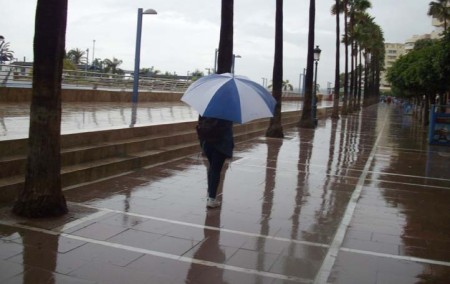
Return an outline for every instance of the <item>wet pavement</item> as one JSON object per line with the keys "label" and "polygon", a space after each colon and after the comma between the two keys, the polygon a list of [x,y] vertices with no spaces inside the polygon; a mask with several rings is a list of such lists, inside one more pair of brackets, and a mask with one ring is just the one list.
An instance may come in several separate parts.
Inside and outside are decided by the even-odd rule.
{"label": "wet pavement", "polygon": [[[166,123],[175,123],[189,121],[195,121],[198,117],[198,113],[183,102],[143,102],[138,104],[134,109],[131,103],[115,102],[92,102],[88,103],[78,102],[62,103],[61,128],[61,133],[65,134],[112,129],[118,129],[131,126],[156,125]],[[0,103],[0,140],[7,140],[24,138],[28,137],[30,104],[28,103]],[[298,101],[287,101],[283,103],[283,111],[293,111],[300,110],[302,106],[302,102]],[[331,102],[326,101],[318,103],[318,108],[323,107],[330,106]],[[133,112],[136,118],[134,122],[133,118]]]}
{"label": "wet pavement", "polygon": [[290,128],[285,130],[286,139],[257,138],[237,144],[233,160],[225,166],[224,180],[220,190],[221,208],[206,210],[206,174],[205,159],[198,154],[139,170],[131,174],[73,188],[64,191],[71,212],[64,217],[41,220],[29,220],[11,216],[9,206],[0,207],[0,283],[302,283],[450,283],[450,148],[443,146],[429,146],[426,141],[426,132],[411,116],[403,115],[395,105],[382,105],[365,108],[360,113],[346,116],[335,122],[329,119],[320,120],[316,130]]}

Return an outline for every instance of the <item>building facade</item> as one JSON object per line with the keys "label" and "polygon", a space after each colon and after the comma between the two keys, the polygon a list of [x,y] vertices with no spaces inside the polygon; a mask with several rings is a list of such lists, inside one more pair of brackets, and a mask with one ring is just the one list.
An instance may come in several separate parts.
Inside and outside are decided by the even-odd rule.
{"label": "building facade", "polygon": [[390,90],[390,85],[388,81],[386,79],[386,74],[387,74],[386,70],[391,67],[398,58],[404,54],[405,54],[405,50],[406,44],[400,43],[385,43],[385,52],[384,65],[385,71],[381,71],[381,77],[380,88],[383,90]]}
{"label": "building facade", "polygon": [[[385,70],[381,72],[381,77],[380,88],[383,90],[390,90],[390,85],[386,78],[387,71],[394,63],[401,56],[413,50],[415,44],[418,40],[427,39],[438,39],[443,36],[444,26],[444,22],[439,20],[435,18],[432,18],[432,24],[436,29],[429,34],[414,35],[403,43],[385,43],[385,53],[384,66]],[[450,0],[447,4],[450,8]]]}

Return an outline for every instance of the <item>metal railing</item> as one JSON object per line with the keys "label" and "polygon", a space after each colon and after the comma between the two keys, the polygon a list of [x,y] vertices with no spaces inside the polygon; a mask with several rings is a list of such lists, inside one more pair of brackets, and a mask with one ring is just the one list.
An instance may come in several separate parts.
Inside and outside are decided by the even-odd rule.
{"label": "metal railing", "polygon": [[[133,86],[133,77],[128,74],[121,75],[108,73],[93,72],[80,70],[63,70],[62,81],[62,88],[69,88],[96,89],[119,90],[131,90]],[[161,78],[144,76],[140,76],[139,83],[139,89],[142,91],[159,91],[184,92],[193,81],[185,78]],[[32,81],[32,67],[16,65],[0,65],[0,86],[7,87],[31,87]]]}
{"label": "metal railing", "polygon": [[[133,85],[133,77],[129,74],[121,75],[117,74],[94,72],[83,70],[63,70],[62,81],[62,88],[69,89],[91,89],[125,91],[132,91]],[[139,91],[146,91],[180,92],[184,92],[190,85],[193,82],[190,77],[183,76],[171,78],[162,78],[158,76],[152,77],[144,76],[140,76],[139,83]],[[31,88],[32,84],[32,67],[20,65],[4,65],[0,64],[0,87],[18,87]],[[283,91],[282,98],[300,99],[300,93],[289,91]]]}

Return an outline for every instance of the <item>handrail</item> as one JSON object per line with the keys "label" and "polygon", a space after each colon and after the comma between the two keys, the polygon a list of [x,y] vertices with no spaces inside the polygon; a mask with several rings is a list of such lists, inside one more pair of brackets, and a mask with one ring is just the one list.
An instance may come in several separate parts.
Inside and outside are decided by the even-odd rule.
{"label": "handrail", "polygon": [[[63,70],[62,81],[63,88],[79,88],[96,89],[131,90],[133,83],[133,77],[128,74],[121,75],[117,74],[95,72],[80,70]],[[139,87],[141,91],[160,91],[183,92],[188,88],[192,81],[185,78],[181,79],[177,78],[158,78],[146,76],[140,76],[139,81]],[[31,87],[32,77],[32,66],[10,65],[0,65],[0,82],[2,82],[2,86],[19,87]]]}
{"label": "handrail", "polygon": [[[128,74],[121,75],[117,74],[94,72],[86,70],[63,70],[62,79],[62,87],[67,89],[71,88],[109,90],[131,91],[133,87],[133,79],[132,75]],[[171,78],[165,78],[146,76],[140,76],[139,81],[139,91],[156,91],[179,92],[184,92],[190,85],[193,82],[190,77],[182,76]],[[0,64],[0,82],[2,87],[21,87],[30,88],[32,84],[32,66],[27,66],[11,64],[9,65]],[[282,98],[300,98],[300,93],[289,91],[283,91]]]}

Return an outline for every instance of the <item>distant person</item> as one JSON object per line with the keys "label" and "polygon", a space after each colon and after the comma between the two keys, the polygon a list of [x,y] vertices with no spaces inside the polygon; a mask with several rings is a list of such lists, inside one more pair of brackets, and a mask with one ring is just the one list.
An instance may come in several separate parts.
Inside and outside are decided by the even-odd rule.
{"label": "distant person", "polygon": [[220,183],[221,173],[225,160],[232,157],[234,147],[233,128],[233,122],[231,121],[220,119],[200,116],[197,127],[198,138],[203,152],[207,158],[209,163],[207,173],[208,187],[207,208],[215,208],[220,206],[222,204],[217,199],[217,190]]}

